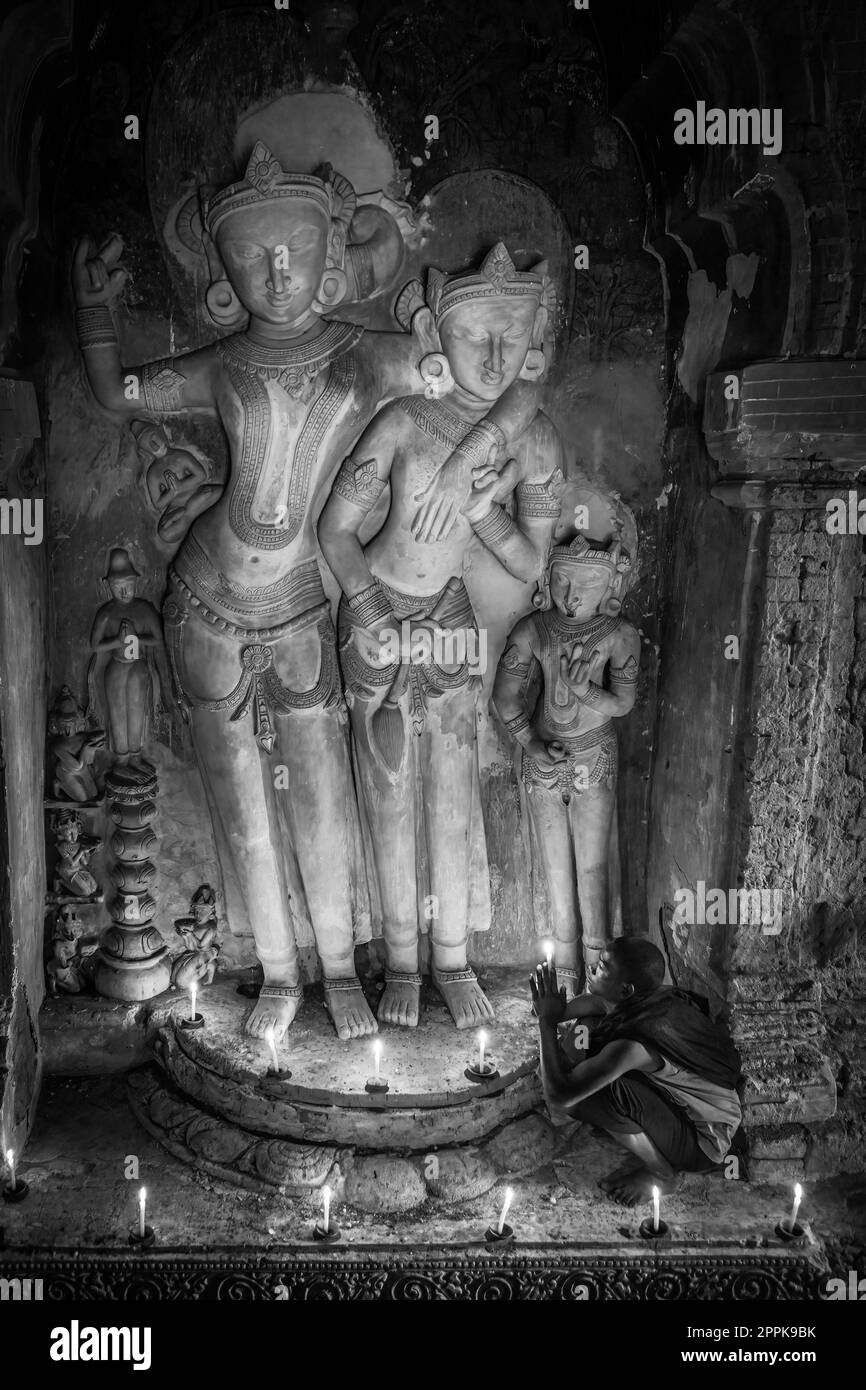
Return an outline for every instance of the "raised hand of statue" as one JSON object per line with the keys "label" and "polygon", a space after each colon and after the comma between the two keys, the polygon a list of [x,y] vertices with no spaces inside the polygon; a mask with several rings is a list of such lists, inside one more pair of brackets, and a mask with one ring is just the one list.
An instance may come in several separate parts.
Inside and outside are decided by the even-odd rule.
{"label": "raised hand of statue", "polygon": [[493,448],[488,462],[473,469],[473,486],[468,500],[461,509],[462,514],[472,523],[482,518],[494,504],[501,503],[513,493],[519,479],[517,462],[513,459],[508,459],[501,471],[496,468],[494,460],[497,451]]}
{"label": "raised hand of statue", "polygon": [[591,683],[600,683],[606,659],[604,654],[595,651],[587,660],[575,653],[570,659],[564,652],[560,658],[560,677],[568,689],[579,698],[586,697]]}
{"label": "raised hand of statue", "polygon": [[111,234],[98,250],[90,237],[83,237],[76,246],[73,261],[73,290],[76,304],[80,309],[112,304],[120,296],[128,277],[127,271],[119,264],[123,249],[123,241],[119,235]]}

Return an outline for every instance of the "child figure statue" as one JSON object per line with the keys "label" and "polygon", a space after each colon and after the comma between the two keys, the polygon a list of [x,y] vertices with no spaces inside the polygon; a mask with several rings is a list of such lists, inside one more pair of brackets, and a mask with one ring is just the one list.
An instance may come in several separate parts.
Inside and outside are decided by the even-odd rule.
{"label": "child figure statue", "polygon": [[[641,640],[635,628],[619,615],[623,596],[634,573],[634,544],[630,554],[623,546],[622,531],[627,524],[637,542],[632,513],[616,500],[613,533],[599,543],[579,533],[568,545],[555,546],[550,555],[548,578],[539,598],[546,608],[521,619],[510,634],[498,666],[492,699],[511,736],[523,746],[521,773],[532,833],[533,867],[546,884],[558,978],[570,997],[581,991],[585,969],[593,968],[610,934],[609,858],[615,821],[618,754],[613,719],[627,714],[634,706]],[[583,961],[579,958],[578,919],[582,924]]]}
{"label": "child figure statue", "polygon": [[[521,273],[501,242],[488,254],[479,270],[451,276],[429,271],[426,308],[412,322],[425,328],[431,350],[424,364],[431,386],[427,399],[407,396],[380,409],[345,462],[319,524],[320,543],[345,595],[341,608],[341,658],[359,770],[359,786],[371,834],[386,951],[386,986],[379,1007],[379,1021],[413,1027],[419,1022],[419,899],[432,901],[431,942],[433,978],[458,1028],[472,1028],[492,1018],[492,1008],[466,958],[470,932],[490,927],[488,874],[476,740],[479,663],[466,657],[478,644],[477,622],[462,578],[468,546],[485,546],[509,574],[525,581],[539,580],[559,513],[560,441],[550,421],[541,412],[505,451],[493,445],[473,466],[453,467],[454,450],[520,375],[532,380],[544,370],[543,339],[552,289],[543,264]],[[381,529],[365,546],[359,538],[366,518],[388,484],[391,504]],[[417,497],[446,474],[443,506],[418,510]],[[405,647],[395,654],[393,637],[406,634]],[[514,518],[500,503],[514,496]]]}

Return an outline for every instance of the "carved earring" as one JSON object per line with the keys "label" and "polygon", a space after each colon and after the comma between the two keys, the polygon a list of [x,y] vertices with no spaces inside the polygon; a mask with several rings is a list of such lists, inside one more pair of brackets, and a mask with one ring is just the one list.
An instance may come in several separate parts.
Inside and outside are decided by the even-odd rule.
{"label": "carved earring", "polygon": [[315,313],[324,314],[330,311],[345,299],[348,289],[348,278],[345,272],[338,267],[334,266],[326,269],[322,276],[317,294],[312,306]]}
{"label": "carved earring", "polygon": [[535,348],[530,348],[527,353],[522,367],[519,373],[521,379],[533,381],[538,380],[544,372],[546,364],[543,350]]}
{"label": "carved earring", "polygon": [[603,601],[600,606],[601,613],[608,617],[616,617],[620,613],[622,606],[621,600],[611,595]]}
{"label": "carved earring", "polygon": [[434,352],[424,355],[419,364],[419,372],[425,383],[425,398],[430,399],[436,399],[448,393],[453,389],[454,383],[447,357],[443,353]]}
{"label": "carved earring", "polygon": [[227,278],[223,278],[209,285],[205,298],[207,309],[212,319],[219,327],[232,328],[240,326],[246,319],[247,313]]}

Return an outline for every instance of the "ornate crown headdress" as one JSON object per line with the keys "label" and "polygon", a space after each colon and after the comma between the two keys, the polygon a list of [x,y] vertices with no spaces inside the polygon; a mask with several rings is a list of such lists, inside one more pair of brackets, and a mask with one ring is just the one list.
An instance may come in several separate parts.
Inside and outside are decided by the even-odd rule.
{"label": "ornate crown headdress", "polygon": [[486,297],[533,295],[540,305],[552,311],[555,301],[555,294],[552,282],[547,275],[547,261],[541,261],[530,271],[518,271],[504,243],[498,242],[487,254],[479,269],[448,275],[434,268],[428,269],[426,300],[438,327],[445,315],[460,304]]}
{"label": "ornate crown headdress", "polygon": [[549,559],[549,564],[588,565],[610,569],[612,582],[619,577],[619,588],[628,577],[632,567],[632,557],[624,547],[620,536],[616,535],[611,546],[602,546],[579,533],[568,545],[559,545],[552,548]]}
{"label": "ornate crown headdress", "polygon": [[328,258],[332,265],[343,267],[348,229],[355,211],[357,199],[351,183],[327,164],[321,166],[312,174],[300,174],[284,170],[277,159],[262,141],[258,141],[252,150],[243,178],[208,197],[204,207],[204,218],[210,236],[214,239],[220,223],[230,214],[244,208],[290,198],[303,198],[311,200],[323,209],[329,218],[331,226],[328,243]]}

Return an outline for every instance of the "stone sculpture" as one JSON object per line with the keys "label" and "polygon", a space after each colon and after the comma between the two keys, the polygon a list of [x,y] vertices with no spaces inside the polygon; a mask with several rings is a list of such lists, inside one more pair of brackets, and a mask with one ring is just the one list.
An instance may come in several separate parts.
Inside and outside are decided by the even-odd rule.
{"label": "stone sculpture", "polygon": [[100,838],[82,833],[82,822],[79,814],[71,808],[58,811],[51,817],[51,827],[54,832],[58,861],[54,871],[54,891],[57,896],[67,894],[83,900],[96,901],[101,897],[99,886],[89,868],[90,858],[102,842]]}
{"label": "stone sculpture", "polygon": [[173,958],[171,969],[171,982],[177,989],[188,990],[193,983],[211,984],[217,970],[220,947],[217,942],[218,929],[215,892],[208,884],[198,887],[191,900],[189,916],[174,920],[175,930],[184,942],[185,949]]}
{"label": "stone sculpture", "polygon": [[[413,316],[432,350],[421,365],[433,387],[429,398],[403,397],[382,408],[342,467],[318,527],[322,549],[345,594],[340,615],[341,658],[383,916],[387,969],[379,1021],[415,1027],[419,1017],[419,899],[433,904],[431,931],[433,977],[459,1029],[489,1020],[493,1011],[466,959],[469,932],[489,927],[488,876],[476,742],[478,677],[482,669],[476,619],[462,578],[466,549],[474,540],[487,548],[511,575],[528,581],[540,578],[559,511],[560,443],[553,425],[541,414],[506,448],[498,435],[480,455],[459,454],[471,431],[522,372],[533,380],[544,370],[542,343],[552,289],[542,266],[519,273],[501,242],[487,255],[479,271],[447,277],[430,270],[426,305]],[[358,537],[366,518],[388,484],[391,504],[381,529],[364,547]],[[444,505],[420,519],[416,499],[442,471],[448,474]],[[514,519],[501,503],[515,495]],[[429,884],[419,887],[425,857]],[[388,648],[399,633],[403,650]]]}
{"label": "stone sculpture", "polygon": [[97,754],[105,746],[105,734],[103,730],[90,728],[85,714],[70,688],[64,684],[50,712],[48,731],[49,785],[51,797],[82,803],[98,799],[99,792],[94,773],[94,764]]}
{"label": "stone sculpture", "polygon": [[118,764],[141,763],[148,710],[155,714],[160,702],[159,680],[154,650],[162,645],[160,615],[150,602],[136,596],[136,581],[140,577],[124,547],[112,548],[106,578],[112,598],[97,611],[89,642],[93,653],[88,672],[91,709],[104,705],[110,736],[110,746]]}
{"label": "stone sculpture", "polygon": [[211,482],[207,465],[189,450],[174,447],[163,427],[150,421],[136,420],[131,424],[138,454],[145,465],[145,486],[150,503],[159,516],[157,535],[165,544],[174,545],[181,541],[195,518],[215,503],[222,494],[222,485]]}
{"label": "stone sculpture", "polygon": [[92,973],[92,954],[96,946],[96,940],[83,937],[83,928],[73,905],[67,904],[57,907],[49,958],[46,964],[46,975],[49,994],[54,997],[60,993],[78,994],[90,986]]}
{"label": "stone sculpture", "polygon": [[[122,367],[109,306],[123,289],[122,242],[112,237],[97,253],[87,240],[76,251],[75,284],[79,333],[91,386],[102,405],[120,412],[159,415],[203,409],[217,411],[229,441],[230,477],[221,500],[196,519],[170,569],[164,620],[175,682],[187,716],[210,805],[231,928],[254,934],[264,985],[244,1028],[254,1036],[282,1035],[302,1002],[298,945],[314,938],[323,972],[326,1004],[340,1038],[359,1037],[377,1028],[354,969],[354,887],[361,891],[359,835],[333,627],[318,568],[314,519],[340,461],[379,401],[420,387],[415,335],[374,333],[323,317],[349,298],[360,302],[383,291],[399,272],[403,251],[400,229],[383,208],[358,208],[351,184],[327,165],[312,173],[287,173],[261,141],[254,145],[243,178],[205,201],[202,228],[213,280],[206,297],[212,319],[224,329],[243,329],[197,351],[138,367]],[[525,382],[502,405],[501,434],[521,433],[535,412],[535,391]],[[140,383],[140,402],[127,401],[123,383],[131,376]],[[284,774],[277,789],[274,764],[262,755],[276,752]],[[475,446],[490,433],[479,426]]]}
{"label": "stone sculpture", "polygon": [[[594,966],[610,933],[609,860],[616,813],[617,741],[613,720],[628,713],[634,706],[641,640],[635,628],[620,615],[622,598],[634,576],[636,532],[630,510],[614,498],[611,524],[599,541],[582,534],[551,551],[547,583],[541,591],[542,610],[521,619],[510,634],[498,666],[493,701],[511,736],[522,745],[521,771],[532,832],[533,867],[546,884],[558,979],[572,995],[581,989],[585,970]],[[582,922],[582,962],[577,923]],[[622,539],[626,527],[630,532],[627,550]]]}

